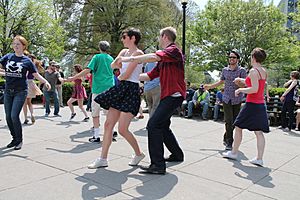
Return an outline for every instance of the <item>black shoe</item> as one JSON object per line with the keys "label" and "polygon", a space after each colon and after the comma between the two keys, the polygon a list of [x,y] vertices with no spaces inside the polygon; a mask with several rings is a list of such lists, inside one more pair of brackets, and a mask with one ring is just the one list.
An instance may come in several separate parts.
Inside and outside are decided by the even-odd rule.
{"label": "black shoe", "polygon": [[7,148],[11,148],[16,146],[16,145],[19,143],[14,140],[12,140],[7,146]]}
{"label": "black shoe", "polygon": [[22,147],[22,142],[19,142],[14,148],[14,150],[20,150]]}
{"label": "black shoe", "polygon": [[59,117],[63,117],[61,115],[57,113],[58,114],[54,114],[54,116]]}
{"label": "black shoe", "polygon": [[70,119],[71,121],[76,115],[76,113],[72,113]]}
{"label": "black shoe", "polygon": [[116,130],[115,132],[114,130],[113,135],[114,138],[118,136],[118,134]]}
{"label": "black shoe", "polygon": [[167,158],[165,158],[165,161],[168,162],[183,162],[183,160],[185,159],[176,157],[172,154]]}
{"label": "black shoe", "polygon": [[89,138],[89,142],[95,142],[100,143],[101,142],[100,137],[96,138],[94,136],[91,138]]}
{"label": "black shoe", "polygon": [[113,135],[112,141],[115,142],[117,141],[116,138],[118,135],[119,134],[115,131],[114,130]]}
{"label": "black shoe", "polygon": [[90,118],[89,117],[85,117],[83,120],[83,122],[88,122]]}
{"label": "black shoe", "polygon": [[232,145],[227,144],[225,148],[225,150],[232,150]]}
{"label": "black shoe", "polygon": [[140,169],[144,171],[139,172],[141,173],[146,174],[157,174],[164,175],[166,173],[166,169],[162,168],[159,168],[152,164],[149,166],[140,166]]}

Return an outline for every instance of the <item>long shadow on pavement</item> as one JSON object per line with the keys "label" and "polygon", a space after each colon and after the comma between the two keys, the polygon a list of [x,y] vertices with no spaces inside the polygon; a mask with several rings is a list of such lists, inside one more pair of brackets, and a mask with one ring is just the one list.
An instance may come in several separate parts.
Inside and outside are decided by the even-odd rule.
{"label": "long shadow on pavement", "polygon": [[[273,178],[269,175],[271,171],[271,169],[266,167],[248,166],[242,165],[242,163],[238,162],[233,162],[233,167],[236,168],[237,168],[242,171],[246,174],[246,176],[242,176],[240,173],[236,172],[235,171],[235,175],[243,179],[246,179],[252,181],[253,184],[256,184],[262,186],[262,187],[273,188],[276,186],[272,183],[271,182]],[[260,181],[263,180],[265,181]]]}
{"label": "long shadow on pavement", "polygon": [[71,153],[75,154],[82,153],[86,151],[89,151],[97,149],[101,147],[102,145],[102,143],[98,143],[84,142],[76,139],[84,138],[90,135],[90,131],[83,131],[85,132],[81,132],[74,135],[71,135],[70,138],[71,142],[74,142],[79,143],[78,145],[69,150],[63,150],[52,148],[46,148],[47,150],[51,150],[62,153]]}

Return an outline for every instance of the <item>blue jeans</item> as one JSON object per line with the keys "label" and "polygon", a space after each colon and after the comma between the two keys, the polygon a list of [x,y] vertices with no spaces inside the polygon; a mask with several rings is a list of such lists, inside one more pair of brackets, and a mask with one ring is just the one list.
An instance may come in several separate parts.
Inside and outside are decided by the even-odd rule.
{"label": "blue jeans", "polygon": [[16,142],[20,142],[23,140],[22,133],[22,127],[21,122],[19,116],[27,96],[27,90],[19,91],[12,89],[5,89],[4,96],[4,105],[6,117],[7,124],[8,126],[13,139]]}
{"label": "blue jeans", "polygon": [[54,100],[54,115],[57,115],[59,112],[59,103],[57,91],[56,90],[54,91],[44,91],[45,101],[46,114],[50,114],[50,97],[52,96]]}
{"label": "blue jeans", "polygon": [[164,149],[163,144],[165,144],[167,148],[171,153],[171,154],[177,158],[184,158],[183,152],[180,147],[170,127],[171,121],[170,119],[175,110],[182,104],[183,98],[181,97],[173,97],[169,96],[160,101],[160,102],[152,117],[149,120],[147,125],[148,133],[148,145],[151,162],[153,164],[157,167],[161,169],[165,169],[166,167],[164,156]]}
{"label": "blue jeans", "polygon": [[188,117],[192,117],[193,112],[193,108],[197,106],[199,106],[199,105],[203,107],[202,116],[202,118],[207,118],[208,108],[209,107],[208,103],[207,103],[203,101],[199,102],[199,103],[197,102],[196,106],[194,105],[193,101],[189,101],[188,104]]}
{"label": "blue jeans", "polygon": [[219,116],[219,112],[221,105],[217,104],[214,106],[214,114],[213,118],[214,120],[218,120]]}

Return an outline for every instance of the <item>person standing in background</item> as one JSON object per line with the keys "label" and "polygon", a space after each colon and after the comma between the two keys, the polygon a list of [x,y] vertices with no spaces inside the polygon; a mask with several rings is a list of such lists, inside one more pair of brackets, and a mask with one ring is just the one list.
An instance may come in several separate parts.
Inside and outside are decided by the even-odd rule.
{"label": "person standing in background", "polygon": [[[56,84],[56,87],[58,95],[59,103],[60,107],[64,107],[63,102],[63,95],[62,90],[63,84],[59,79]],[[61,78],[64,79],[65,76],[64,75],[63,71],[62,71],[60,66],[59,63],[56,67],[56,71],[59,72]]]}
{"label": "person standing in background", "polygon": [[[150,118],[152,117],[158,105],[159,105],[161,92],[160,82],[159,78],[156,78],[150,81],[146,81],[144,84],[144,93],[147,104],[148,105],[149,117]],[[157,63],[158,62],[152,62],[146,64],[144,72],[146,73],[151,71],[156,67]]]}
{"label": "person standing in background", "polygon": [[[297,71],[292,71],[290,74],[290,80],[285,83],[283,86],[287,88],[280,98],[281,102],[283,102],[283,104],[281,114],[281,127],[278,127],[285,130],[286,131],[291,131],[293,124],[295,120],[294,108],[296,103],[298,99],[298,95],[299,83],[300,73]],[[288,112],[289,121],[286,116]]]}
{"label": "person standing in background", "polygon": [[56,71],[56,66],[59,64],[54,61],[50,61],[49,66],[45,72],[45,78],[51,85],[51,90],[48,91],[46,87],[44,85],[43,90],[43,91],[45,98],[45,117],[48,117],[50,113],[50,98],[53,97],[54,101],[54,116],[56,116],[60,117],[59,112],[60,109],[59,104],[57,91],[55,86],[58,80],[62,82],[63,84],[63,80],[60,76],[60,73]]}

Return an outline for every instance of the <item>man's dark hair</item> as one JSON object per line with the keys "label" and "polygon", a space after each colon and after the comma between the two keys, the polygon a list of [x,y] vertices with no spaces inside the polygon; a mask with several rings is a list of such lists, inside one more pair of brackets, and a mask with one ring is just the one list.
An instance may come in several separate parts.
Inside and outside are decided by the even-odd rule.
{"label": "man's dark hair", "polygon": [[240,59],[240,55],[238,51],[239,50],[234,49],[230,51],[229,54],[230,55],[232,53],[236,55],[237,59]]}
{"label": "man's dark hair", "polygon": [[130,28],[123,30],[121,34],[122,36],[125,32],[131,40],[132,36],[135,36],[135,45],[139,45],[138,44],[141,38],[141,33],[139,29],[133,28]]}

